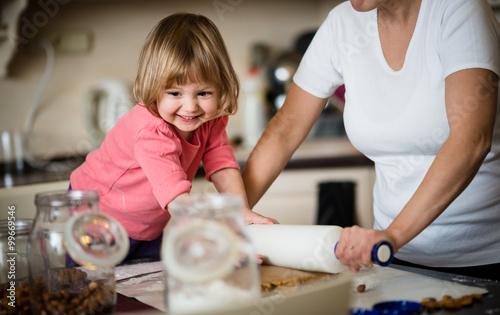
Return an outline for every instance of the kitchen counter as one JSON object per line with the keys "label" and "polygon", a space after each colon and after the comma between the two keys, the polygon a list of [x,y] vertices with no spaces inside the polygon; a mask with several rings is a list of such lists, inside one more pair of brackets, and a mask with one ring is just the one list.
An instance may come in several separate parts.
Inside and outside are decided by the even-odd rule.
{"label": "kitchen counter", "polygon": [[[451,295],[461,294],[458,286],[472,286],[465,288],[474,291],[474,286],[480,290],[485,289],[489,292],[481,299],[470,306],[459,309],[447,310],[443,309],[430,312],[422,312],[422,314],[457,314],[461,315],[474,314],[500,314],[500,282],[464,276],[397,265],[392,265],[384,270],[390,273],[395,272],[403,273],[409,282],[414,278],[419,277],[425,280],[428,279],[431,283],[443,280],[446,282],[440,292],[443,294],[456,293]],[[158,310],[135,299],[119,294],[116,310],[117,313],[130,313],[159,312]],[[377,289],[384,292],[394,290],[394,286],[401,282],[401,279],[395,279],[393,283],[391,278],[386,282],[382,281]],[[355,305],[362,301],[363,297],[363,293],[355,293],[351,294],[350,305]],[[355,285],[357,274],[348,273],[347,276],[351,278]],[[422,292],[412,292],[416,295],[422,295]],[[410,282],[409,294],[411,295],[412,288]],[[344,274],[339,274],[339,279],[343,278]],[[416,285],[413,290],[419,290]],[[359,278],[363,278],[361,272]],[[424,295],[430,293],[425,291]]]}
{"label": "kitchen counter", "polygon": [[391,267],[400,270],[406,271],[436,279],[439,279],[452,282],[486,289],[488,292],[481,300],[473,304],[472,306],[463,308],[458,310],[442,310],[424,313],[425,314],[450,314],[471,315],[482,314],[489,315],[500,314],[500,282],[496,281],[477,278],[430,270],[398,265],[391,265]]}
{"label": "kitchen counter", "polygon": [[[401,286],[406,287],[407,292],[401,293],[410,296],[425,296],[433,292],[442,295],[446,294],[455,295],[460,295],[464,292],[484,291],[484,289],[488,291],[481,300],[477,301],[473,305],[459,309],[447,310],[445,309],[428,312],[425,311],[421,314],[457,314],[461,315],[474,314],[500,314],[500,282],[464,276],[397,265],[391,265],[390,267],[384,268],[379,267],[379,270],[369,270],[364,273],[362,271],[358,274],[348,272],[332,276],[337,277],[334,281],[342,281],[349,277],[352,282],[350,287],[355,288],[360,279],[365,281],[370,277],[366,276],[371,274],[372,279],[377,279],[381,281],[372,289],[368,284],[366,293],[353,292],[350,297],[350,301],[351,309],[358,305],[365,305],[370,300],[365,297],[369,290],[381,292],[385,294],[399,290]],[[117,313],[130,313],[159,312],[158,310],[135,299],[119,294],[116,309]],[[418,284],[427,284],[436,286],[430,287],[424,293]],[[383,276],[392,275],[396,276],[390,279],[376,278]],[[411,283],[416,283],[413,287]],[[323,312],[326,310],[320,308]],[[374,277],[373,274],[379,275]]]}
{"label": "kitchen counter", "polygon": [[[308,140],[303,143],[295,153],[287,165],[285,169],[299,169],[329,167],[346,167],[374,165],[371,161],[354,149],[347,138],[342,137],[340,138],[331,138],[316,140]],[[52,164],[53,171],[46,171],[35,169],[26,164],[23,172],[15,171],[8,171],[8,166],[4,165],[1,167],[0,178],[0,188],[8,188],[17,186],[59,181],[68,180],[72,170],[79,166],[85,160],[85,156],[74,156],[63,159],[54,160]],[[240,146],[235,148],[235,156],[242,167],[251,152],[252,148]],[[204,172],[201,166],[197,176],[204,176]]]}

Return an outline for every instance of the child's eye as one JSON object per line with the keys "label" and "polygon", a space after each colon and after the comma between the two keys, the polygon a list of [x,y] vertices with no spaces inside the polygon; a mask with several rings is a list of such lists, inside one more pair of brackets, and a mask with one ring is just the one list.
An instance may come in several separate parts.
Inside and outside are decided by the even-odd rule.
{"label": "child's eye", "polygon": [[168,94],[172,96],[178,96],[181,94],[179,92],[173,91],[167,91],[167,95]]}
{"label": "child's eye", "polygon": [[198,95],[201,96],[207,96],[212,95],[212,92],[208,91],[201,91],[203,92],[199,92]]}

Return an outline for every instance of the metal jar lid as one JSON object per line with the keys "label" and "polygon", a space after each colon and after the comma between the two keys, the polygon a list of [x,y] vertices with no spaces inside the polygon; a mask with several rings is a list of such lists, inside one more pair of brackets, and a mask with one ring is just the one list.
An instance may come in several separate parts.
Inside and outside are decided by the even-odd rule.
{"label": "metal jar lid", "polygon": [[[26,235],[27,236],[30,232],[33,224],[33,220],[29,219],[16,219],[15,221],[7,220],[0,220],[0,237],[4,237],[9,235],[9,231],[12,231],[13,229],[8,227],[13,225],[15,230],[16,236]],[[14,222],[15,223],[10,223],[10,222]]]}
{"label": "metal jar lid", "polygon": [[47,192],[39,193],[35,196],[35,203],[37,206],[48,207],[57,207],[74,206],[79,204],[76,204],[80,202],[93,203],[98,203],[99,197],[97,191],[85,191],[73,190],[69,191],[65,190],[61,190],[59,191],[51,191]]}

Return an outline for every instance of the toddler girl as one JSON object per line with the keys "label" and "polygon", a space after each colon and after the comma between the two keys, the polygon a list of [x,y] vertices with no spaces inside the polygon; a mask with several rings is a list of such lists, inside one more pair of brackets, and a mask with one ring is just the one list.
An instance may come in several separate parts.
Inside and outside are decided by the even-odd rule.
{"label": "toddler girl", "polygon": [[99,192],[101,210],[117,219],[125,228],[130,238],[130,252],[124,261],[145,258],[158,260],[163,229],[170,218],[168,207],[170,202],[189,195],[193,179],[202,161],[207,180],[212,181],[219,192],[239,194],[244,201],[244,218],[247,223],[273,224],[275,220],[260,216],[249,209],[238,165],[236,161],[225,130],[229,115],[236,113],[239,90],[239,84],[221,36],[215,25],[207,17],[181,12],[164,18],[150,32],[140,55],[138,73],[134,86],[134,95],[139,103],[124,115],[108,133],[100,148],[88,154],[85,162],[71,174],[70,181],[73,190],[95,190]]}

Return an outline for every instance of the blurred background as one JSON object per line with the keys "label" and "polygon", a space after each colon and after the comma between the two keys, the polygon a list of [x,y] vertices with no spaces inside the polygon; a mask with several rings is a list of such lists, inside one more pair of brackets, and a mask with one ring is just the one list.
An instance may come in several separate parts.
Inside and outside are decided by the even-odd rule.
{"label": "blurred background", "polygon": [[[160,19],[175,12],[184,11],[205,15],[215,23],[223,35],[231,58],[242,85],[242,95],[238,114],[230,119],[227,133],[232,141],[249,146],[254,145],[268,120],[279,107],[303,51],[330,10],[341,1],[335,0],[218,0],[210,1],[190,0],[1,0],[0,5],[0,127],[3,141],[0,162],[14,162],[21,159],[45,161],[82,156],[98,146],[105,133],[123,113],[135,104],[131,94],[131,86],[135,77],[139,52],[147,34]],[[317,137],[342,135],[342,124],[338,117],[328,118],[325,113],[325,120],[334,119],[337,123],[319,126],[314,132]],[[26,144],[19,148],[19,141]],[[82,160],[75,160],[76,165]]]}

